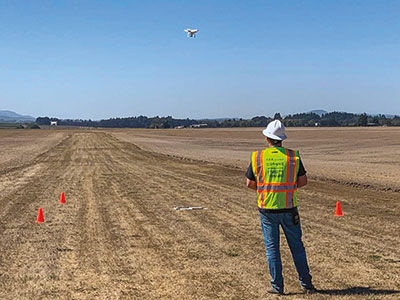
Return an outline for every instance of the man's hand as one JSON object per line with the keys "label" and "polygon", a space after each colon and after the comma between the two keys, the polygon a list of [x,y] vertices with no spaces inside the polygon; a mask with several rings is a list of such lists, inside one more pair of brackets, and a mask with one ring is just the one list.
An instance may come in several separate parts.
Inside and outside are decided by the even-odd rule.
{"label": "man's hand", "polygon": [[247,179],[246,184],[247,187],[254,190],[257,190],[257,183],[254,181]]}
{"label": "man's hand", "polygon": [[300,188],[306,185],[307,183],[307,175],[303,175],[303,176],[298,177],[297,182],[297,188]]}

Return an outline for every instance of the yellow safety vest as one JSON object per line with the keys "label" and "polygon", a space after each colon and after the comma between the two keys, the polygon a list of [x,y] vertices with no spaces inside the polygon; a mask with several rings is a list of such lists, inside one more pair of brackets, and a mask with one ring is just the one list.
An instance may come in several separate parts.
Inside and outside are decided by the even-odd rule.
{"label": "yellow safety vest", "polygon": [[299,156],[298,151],[287,149],[283,147],[271,147],[261,151],[256,151],[252,153],[252,164],[253,172],[256,178],[258,199],[258,207],[268,209],[277,209],[292,208],[297,206],[297,175],[299,167]]}

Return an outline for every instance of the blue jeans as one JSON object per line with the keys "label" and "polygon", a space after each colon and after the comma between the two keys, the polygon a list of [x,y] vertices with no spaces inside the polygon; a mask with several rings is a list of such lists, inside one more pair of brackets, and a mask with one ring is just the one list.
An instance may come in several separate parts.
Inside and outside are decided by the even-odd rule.
{"label": "blue jeans", "polygon": [[280,239],[279,226],[282,227],[292,255],[296,269],[298,273],[301,286],[307,289],[312,287],[312,278],[309,272],[309,268],[307,262],[306,253],[301,239],[302,233],[300,223],[294,225],[292,213],[274,213],[260,212],[261,225],[263,233],[267,259],[271,278],[271,284],[273,288],[280,292],[283,292],[284,284],[282,274],[282,265],[280,251]]}

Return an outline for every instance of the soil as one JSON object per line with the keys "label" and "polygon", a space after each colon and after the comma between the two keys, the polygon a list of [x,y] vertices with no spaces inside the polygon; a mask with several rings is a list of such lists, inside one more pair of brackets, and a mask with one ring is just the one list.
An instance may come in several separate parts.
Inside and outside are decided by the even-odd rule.
{"label": "soil", "polygon": [[[167,136],[178,131],[155,132],[98,130],[42,131],[42,135],[51,138],[41,141],[39,149],[31,151],[33,141],[25,139],[26,148],[34,156],[14,161],[15,166],[10,169],[10,160],[5,164],[0,164],[0,299],[276,299],[266,293],[269,286],[269,278],[254,192],[244,187],[245,160],[233,163],[228,159],[218,159],[221,149],[216,146],[216,155],[212,156],[205,139],[212,145],[218,140],[235,139],[240,142],[240,136],[247,136],[247,131],[213,133],[192,144],[183,142],[190,137],[172,136],[182,142],[171,142],[175,150],[156,151],[160,146],[145,141],[146,135],[157,134],[153,139],[162,140],[161,135]],[[314,282],[320,293],[312,295],[302,294],[288,248],[282,235],[282,258],[284,266],[285,288],[289,299],[400,299],[400,270],[399,225],[400,209],[399,192],[346,184],[331,171],[334,180],[320,180],[318,176],[299,192],[299,206],[304,241]],[[312,149],[304,147],[304,161],[309,173],[312,168]],[[175,206],[204,206],[207,210],[175,211]],[[344,217],[333,217],[336,200],[341,201]],[[45,223],[35,224],[38,207],[43,208]],[[239,151],[261,144],[254,138],[250,145],[240,144]],[[203,145],[204,158],[192,153],[193,147],[201,149],[199,143]],[[67,204],[59,204],[58,199],[61,192],[65,192]],[[17,143],[23,138],[15,131],[13,137]],[[370,149],[359,155],[374,155]],[[377,168],[378,172],[388,174],[384,168]],[[332,144],[329,149],[338,149],[338,145]],[[143,142],[134,142],[134,135]],[[163,140],[168,144],[171,139],[167,137]],[[5,133],[0,132],[1,142]],[[22,158],[26,150],[21,150]]]}

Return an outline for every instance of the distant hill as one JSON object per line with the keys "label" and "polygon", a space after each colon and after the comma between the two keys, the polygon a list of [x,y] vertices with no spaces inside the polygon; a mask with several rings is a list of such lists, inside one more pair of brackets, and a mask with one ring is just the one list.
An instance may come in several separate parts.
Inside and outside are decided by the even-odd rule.
{"label": "distant hill", "polygon": [[211,118],[199,119],[195,119],[198,121],[216,121],[221,122],[227,120],[238,120],[241,118],[230,118],[226,117],[224,118],[214,118],[216,119]]}
{"label": "distant hill", "polygon": [[7,123],[17,123],[34,122],[35,120],[35,118],[31,116],[25,115],[21,115],[12,111],[6,110],[0,110],[0,122]]}
{"label": "distant hill", "polygon": [[328,112],[324,110],[314,110],[307,112],[310,113],[314,113],[320,116],[324,115],[322,114],[327,114]]}
{"label": "distant hill", "polygon": [[375,117],[376,116],[380,116],[382,115],[386,117],[387,118],[391,119],[395,117],[397,115],[389,114],[371,114],[367,113],[367,115]]}

